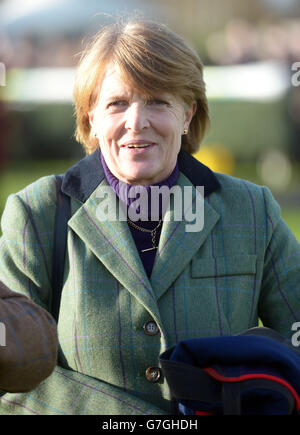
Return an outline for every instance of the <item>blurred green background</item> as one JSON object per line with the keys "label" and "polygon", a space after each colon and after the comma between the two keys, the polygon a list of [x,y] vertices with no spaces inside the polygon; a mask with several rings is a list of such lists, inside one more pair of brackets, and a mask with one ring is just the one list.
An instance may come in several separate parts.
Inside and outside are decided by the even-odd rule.
{"label": "blurred green background", "polygon": [[205,65],[204,73],[210,109],[211,127],[196,157],[215,170],[268,186],[281,206],[283,216],[300,242],[300,46],[300,2],[296,0],[190,0],[183,2],[176,0],[153,1],[133,0],[79,0],[41,1],[0,0],[0,73],[0,217],[8,195],[21,189],[41,176],[63,172],[84,155],[80,145],[74,139],[75,120],[73,115],[72,86],[78,58],[88,39],[102,25],[114,20],[116,16],[135,14],[164,22],[188,41],[200,55]]}

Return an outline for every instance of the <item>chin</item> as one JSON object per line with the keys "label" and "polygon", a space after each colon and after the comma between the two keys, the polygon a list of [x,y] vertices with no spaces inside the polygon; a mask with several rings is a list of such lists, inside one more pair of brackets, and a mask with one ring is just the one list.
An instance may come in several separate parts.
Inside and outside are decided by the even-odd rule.
{"label": "chin", "polygon": [[153,180],[154,180],[158,179],[159,175],[160,174],[156,172],[158,171],[148,170],[144,169],[146,168],[139,168],[139,170],[133,169],[124,173],[124,178],[128,179],[127,183],[132,184],[130,183],[139,184],[153,184]]}
{"label": "chin", "polygon": [[150,176],[146,175],[136,175],[134,178],[131,173],[130,177],[131,178],[127,177],[127,182],[128,184],[143,185],[148,185],[153,184],[157,181],[152,181],[155,180],[155,177]]}

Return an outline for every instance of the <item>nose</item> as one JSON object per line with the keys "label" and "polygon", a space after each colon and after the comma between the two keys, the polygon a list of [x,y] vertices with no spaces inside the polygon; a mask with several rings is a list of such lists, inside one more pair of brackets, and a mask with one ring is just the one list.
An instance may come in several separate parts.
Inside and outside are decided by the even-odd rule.
{"label": "nose", "polygon": [[131,131],[136,132],[142,131],[144,129],[149,127],[150,123],[148,117],[147,109],[143,103],[141,102],[137,102],[131,104],[126,111],[125,118],[126,116],[125,123],[125,128]]}

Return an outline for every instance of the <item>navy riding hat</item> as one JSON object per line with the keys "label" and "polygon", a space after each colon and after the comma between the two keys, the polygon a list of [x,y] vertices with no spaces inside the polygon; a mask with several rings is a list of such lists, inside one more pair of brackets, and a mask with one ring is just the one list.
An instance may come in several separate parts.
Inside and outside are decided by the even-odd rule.
{"label": "navy riding hat", "polygon": [[173,397],[177,403],[180,413],[185,415],[194,414],[232,415],[275,414],[298,414],[300,410],[300,350],[293,346],[290,339],[286,339],[274,330],[263,327],[254,327],[238,335],[229,336],[201,338],[185,340],[180,342],[160,355],[160,363]]}

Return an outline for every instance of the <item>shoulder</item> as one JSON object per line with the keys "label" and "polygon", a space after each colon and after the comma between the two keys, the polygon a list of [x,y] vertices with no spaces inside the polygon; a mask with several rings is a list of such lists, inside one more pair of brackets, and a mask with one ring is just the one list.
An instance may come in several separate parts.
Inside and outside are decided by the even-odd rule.
{"label": "shoulder", "polygon": [[48,175],[50,176],[45,176],[39,179],[28,185],[24,188],[18,192],[10,196],[9,198],[17,197],[29,205],[32,200],[33,203],[42,201],[44,203],[49,203],[49,205],[53,204],[56,200],[56,184],[55,175]]}
{"label": "shoulder", "polygon": [[204,186],[204,194],[208,202],[217,208],[222,207],[223,210],[228,211],[231,216],[236,212],[238,217],[249,214],[249,210],[256,215],[262,212],[265,216],[267,212],[277,217],[280,213],[280,208],[271,193],[268,187],[258,185],[246,180],[213,171],[188,153],[181,151],[178,157],[178,163],[180,171],[196,186]]}
{"label": "shoulder", "polygon": [[228,207],[228,210],[232,213],[235,209],[241,215],[250,216],[253,220],[260,218],[267,220],[278,220],[280,217],[280,207],[267,186],[261,186],[247,180],[219,173],[214,173],[220,184],[220,188],[211,195],[211,201],[215,203],[221,202],[223,207]]}
{"label": "shoulder", "polygon": [[220,184],[221,188],[221,194],[229,194],[233,195],[234,194],[243,195],[250,192],[253,194],[260,194],[264,186],[261,186],[247,180],[240,178],[221,173],[214,172],[214,174],[218,180]]}
{"label": "shoulder", "polygon": [[30,184],[23,189],[16,193],[12,194],[8,197],[1,221],[2,231],[5,232],[5,228],[15,225],[18,227],[25,225],[30,221],[39,225],[41,222],[43,227],[52,224],[54,218],[57,198],[57,192],[55,176],[51,175],[49,176],[43,177]]}

